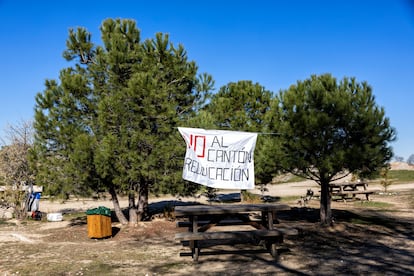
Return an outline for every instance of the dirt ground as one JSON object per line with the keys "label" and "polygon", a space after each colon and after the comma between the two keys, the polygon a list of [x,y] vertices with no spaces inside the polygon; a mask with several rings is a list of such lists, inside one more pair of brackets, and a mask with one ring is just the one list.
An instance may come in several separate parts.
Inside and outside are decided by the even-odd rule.
{"label": "dirt ground", "polygon": [[[287,238],[279,248],[279,260],[274,260],[270,254],[259,247],[245,244],[232,246],[224,245],[203,249],[198,263],[193,262],[190,256],[180,256],[180,253],[188,253],[189,249],[173,239],[176,232],[184,230],[176,228],[176,220],[165,217],[165,210],[170,210],[174,205],[192,202],[207,203],[205,197],[176,199],[169,197],[151,198],[150,209],[155,215],[152,221],[139,223],[136,227],[124,227],[116,222],[112,223],[113,236],[105,239],[88,239],[86,216],[83,211],[98,206],[111,206],[109,200],[77,200],[64,203],[40,201],[40,210],[44,212],[63,212],[64,220],[60,222],[34,221],[19,222],[15,221],[0,222],[0,275],[195,275],[389,275],[414,275],[414,183],[408,184],[392,185],[387,193],[379,192],[381,187],[373,186],[368,188],[379,191],[370,197],[370,201],[359,200],[343,202],[338,200],[331,203],[335,220],[334,226],[326,228],[319,226],[319,202],[317,198],[308,201],[305,207],[297,202],[309,187],[317,193],[318,187],[308,181],[288,184],[273,185],[266,194],[291,206],[290,210],[278,212],[278,217],[281,224],[297,228],[300,236]],[[121,200],[121,205],[127,202]]]}

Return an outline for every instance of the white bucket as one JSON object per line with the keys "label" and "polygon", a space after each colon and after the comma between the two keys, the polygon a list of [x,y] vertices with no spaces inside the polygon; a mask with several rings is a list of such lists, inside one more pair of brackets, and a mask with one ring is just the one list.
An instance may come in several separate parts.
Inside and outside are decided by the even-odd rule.
{"label": "white bucket", "polygon": [[62,213],[50,213],[48,214],[47,215],[47,220],[50,221],[56,222],[57,221],[62,221],[63,219]]}

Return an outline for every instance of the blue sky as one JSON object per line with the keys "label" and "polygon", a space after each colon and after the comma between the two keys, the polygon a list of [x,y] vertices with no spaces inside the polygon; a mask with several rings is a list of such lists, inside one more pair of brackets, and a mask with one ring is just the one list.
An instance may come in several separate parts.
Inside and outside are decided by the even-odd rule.
{"label": "blue sky", "polygon": [[397,130],[398,140],[392,144],[395,154],[405,158],[414,153],[414,25],[414,2],[407,0],[394,0],[302,1],[296,0],[242,1],[183,1],[86,1],[34,1],[0,0],[0,61],[1,94],[0,117],[0,137],[3,137],[8,124],[15,125],[22,121],[32,120],[36,93],[44,91],[44,79],[58,79],[60,70],[69,65],[62,57],[69,28],[86,27],[92,34],[93,42],[100,43],[99,26],[105,18],[128,18],[136,20],[143,39],[154,37],[156,32],[168,33],[173,44],[183,43],[190,59],[195,60],[199,67],[199,71],[211,74],[215,80],[217,90],[228,83],[243,80],[251,80],[274,92],[287,88],[299,80],[303,80],[314,74],[330,73],[337,78],[356,77],[359,82],[366,81],[371,85],[378,104],[384,107],[393,127]]}

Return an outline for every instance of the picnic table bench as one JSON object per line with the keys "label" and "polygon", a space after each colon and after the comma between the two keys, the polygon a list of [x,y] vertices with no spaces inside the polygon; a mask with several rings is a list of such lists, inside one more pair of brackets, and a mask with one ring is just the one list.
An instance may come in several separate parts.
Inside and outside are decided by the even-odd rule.
{"label": "picnic table bench", "polygon": [[368,191],[367,188],[368,184],[365,182],[345,182],[343,183],[331,183],[330,186],[330,191],[332,196],[337,196],[344,200],[351,198],[355,198],[356,195],[361,194],[366,196],[366,200],[369,200],[369,196],[374,192],[372,191]]}
{"label": "picnic table bench", "polygon": [[[275,259],[278,255],[277,250],[277,244],[283,242],[283,237],[286,236],[298,235],[297,229],[285,227],[274,227],[274,223],[278,223],[276,215],[277,211],[290,209],[289,205],[275,204],[223,204],[221,205],[202,205],[180,206],[175,207],[175,217],[183,217],[188,220],[178,222],[176,226],[188,228],[186,232],[180,232],[175,235],[175,239],[190,247],[193,260],[197,262],[200,254],[201,247],[204,247],[203,242],[211,240],[217,241],[222,240],[230,241],[235,244],[242,243],[263,244],[270,252]],[[259,214],[257,218],[252,217],[253,213]],[[230,230],[223,227],[221,226],[232,226]],[[249,229],[240,229],[242,225]]]}

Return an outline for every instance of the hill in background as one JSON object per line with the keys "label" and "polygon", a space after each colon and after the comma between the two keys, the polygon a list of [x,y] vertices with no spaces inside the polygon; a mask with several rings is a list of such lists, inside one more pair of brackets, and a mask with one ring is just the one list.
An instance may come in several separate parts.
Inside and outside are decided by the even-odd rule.
{"label": "hill in background", "polygon": [[405,162],[392,162],[391,164],[390,162],[391,168],[391,170],[414,170],[414,165],[411,165]]}

